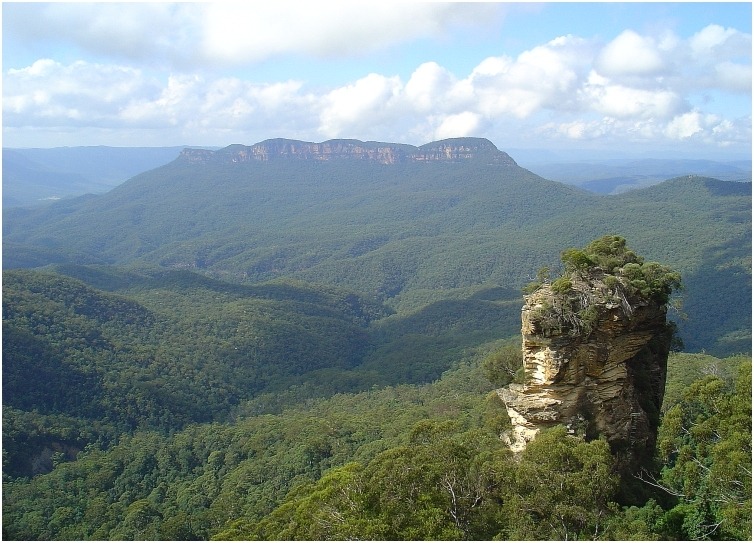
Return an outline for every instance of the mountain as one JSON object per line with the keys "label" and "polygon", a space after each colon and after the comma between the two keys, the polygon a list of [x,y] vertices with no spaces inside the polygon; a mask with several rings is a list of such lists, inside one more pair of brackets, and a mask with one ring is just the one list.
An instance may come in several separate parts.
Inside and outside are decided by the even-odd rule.
{"label": "mountain", "polygon": [[329,161],[355,160],[383,164],[395,164],[413,162],[463,162],[482,160],[486,163],[493,163],[516,166],[515,161],[507,154],[498,150],[490,141],[482,138],[454,138],[431,143],[418,147],[405,144],[339,139],[316,143],[278,138],[264,141],[253,146],[233,145],[217,151],[198,149],[184,149],[180,158],[192,163],[233,163],[254,161],[287,160],[293,159],[318,161],[322,162]]}
{"label": "mountain", "polygon": [[90,193],[103,193],[138,173],[163,165],[175,159],[182,147],[144,147],[122,148],[98,146],[94,147],[76,147],[3,149],[3,207],[31,206]]}
{"label": "mountain", "polygon": [[580,187],[593,192],[604,194],[615,194],[652,185],[671,178],[692,175],[717,178],[722,180],[751,182],[752,176],[751,161],[718,161],[695,159],[601,159],[579,160],[549,159],[545,156],[527,156],[526,161],[520,161],[528,168],[544,177]]}
{"label": "mountain", "polygon": [[687,288],[684,294],[686,318],[680,325],[687,348],[724,354],[751,350],[751,184],[685,176],[615,196],[600,195],[542,178],[521,167],[487,140],[461,137],[420,146],[343,140],[315,143],[273,139],[251,146],[234,145],[220,150],[184,150],[175,161],[136,176],[103,195],[75,199],[36,209],[14,209],[4,212],[3,266],[9,268],[71,263],[126,266],[138,263],[196,271],[223,280],[250,283],[287,276],[312,283],[335,285],[379,300],[405,316],[456,300],[466,300],[481,288],[521,289],[544,266],[557,267],[562,247],[580,246],[606,233],[620,233],[642,255],[680,270]]}
{"label": "mountain", "polygon": [[[361,160],[297,160],[237,161],[247,148],[233,146],[219,151],[188,151],[166,166],[141,174],[106,194],[34,210],[12,210],[5,215],[6,266],[27,265],[15,257],[20,249],[37,251],[75,251],[74,261],[121,263],[139,260],[171,266],[211,270],[222,276],[257,280],[311,268],[325,261],[361,261],[372,252],[402,250],[405,243],[423,243],[425,236],[455,236],[473,223],[482,231],[507,225],[513,228],[538,219],[526,209],[533,205],[519,200],[540,200],[537,211],[554,214],[560,206],[578,206],[590,198],[588,193],[546,181],[516,166],[505,153],[497,152],[492,160],[456,159],[458,152],[435,153],[436,160],[390,164]],[[487,153],[495,149],[488,141]],[[546,193],[557,198],[542,198]],[[33,264],[45,264],[41,258]]]}
{"label": "mountain", "polygon": [[17,151],[3,148],[3,208],[26,205],[38,205],[42,203],[48,203],[70,195],[79,195],[89,192],[104,192],[112,187],[99,183],[95,183],[86,179],[82,174],[56,171],[34,161]]}

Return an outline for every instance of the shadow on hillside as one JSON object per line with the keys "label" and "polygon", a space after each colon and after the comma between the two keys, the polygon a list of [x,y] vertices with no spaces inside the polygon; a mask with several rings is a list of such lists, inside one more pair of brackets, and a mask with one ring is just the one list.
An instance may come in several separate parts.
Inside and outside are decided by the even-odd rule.
{"label": "shadow on hillside", "polygon": [[[727,244],[718,246],[705,252],[702,262],[704,263],[697,271],[684,277],[683,313],[696,316],[679,321],[679,331],[684,343],[684,350],[688,352],[698,352],[703,350],[720,357],[738,353],[750,353],[752,338],[751,333],[752,321],[751,238],[742,236]],[[719,315],[717,320],[710,319],[711,315]]]}

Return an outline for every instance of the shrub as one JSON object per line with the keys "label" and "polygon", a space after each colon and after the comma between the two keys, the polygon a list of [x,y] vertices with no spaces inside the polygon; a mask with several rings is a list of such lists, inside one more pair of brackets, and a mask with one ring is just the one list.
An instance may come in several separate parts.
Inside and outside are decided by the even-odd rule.
{"label": "shrub", "polygon": [[573,285],[570,279],[566,277],[561,277],[552,282],[552,289],[554,293],[559,294],[564,294],[572,289]]}
{"label": "shrub", "polygon": [[573,248],[565,249],[561,254],[561,260],[564,264],[567,272],[583,271],[595,265],[593,260],[589,258],[589,257],[584,250]]}

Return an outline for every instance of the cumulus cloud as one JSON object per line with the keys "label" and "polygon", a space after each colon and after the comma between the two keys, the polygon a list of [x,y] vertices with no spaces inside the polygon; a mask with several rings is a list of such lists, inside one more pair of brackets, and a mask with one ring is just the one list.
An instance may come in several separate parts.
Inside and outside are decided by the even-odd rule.
{"label": "cumulus cloud", "polygon": [[465,81],[465,86],[474,90],[472,94],[478,102],[478,110],[486,116],[509,115],[519,118],[527,117],[543,108],[558,110],[567,110],[575,107],[573,100],[579,82],[582,78],[590,59],[588,41],[570,36],[561,37],[522,53],[515,59],[503,56],[485,59],[476,67]]}
{"label": "cumulus cloud", "polygon": [[615,121],[608,117],[600,119],[586,120],[578,120],[559,123],[548,123],[539,128],[538,133],[542,136],[554,133],[558,134],[570,140],[593,140],[600,139],[611,134],[615,128]]}
{"label": "cumulus cloud", "polygon": [[[8,69],[3,76],[3,106],[5,127],[78,125],[122,130],[129,127],[173,131],[183,137],[199,134],[233,136],[246,143],[275,135],[313,139],[343,137],[405,140],[473,135],[516,134],[516,138],[579,140],[602,138],[637,141],[701,141],[726,145],[750,141],[751,118],[733,119],[711,108],[706,93],[747,95],[751,93],[751,35],[712,24],[686,39],[669,32],[648,36],[628,29],[606,43],[569,35],[556,38],[514,56],[500,55],[483,58],[467,74],[456,74],[436,60],[419,64],[408,78],[372,72],[333,88],[311,88],[306,81],[288,80],[259,83],[244,77],[217,76],[212,71],[176,69],[164,76],[130,66],[128,62],[69,62],[41,58],[27,66]],[[325,21],[317,4],[214,4],[141,6],[122,22],[125,29],[104,46],[135,58],[155,51],[164,58],[200,56],[208,63],[218,59],[228,63],[241,63],[271,55],[307,51],[318,56],[347,55],[345,44],[354,42],[359,50],[385,46],[409,37],[443,32],[453,16],[475,17],[486,8],[452,4],[409,4],[402,10],[348,3]],[[35,9],[41,20],[39,28],[27,23],[13,30],[16,36],[66,31],[82,47],[95,47],[123,5],[94,5],[88,15],[81,9],[59,11],[52,3]],[[167,33],[146,37],[157,21],[165,21]],[[70,24],[74,15],[96,24],[92,26]],[[170,16],[189,23],[184,36]],[[200,30],[204,40],[190,45],[189,35]],[[424,14],[409,25],[411,13],[421,7]],[[276,23],[287,8],[285,28]],[[82,35],[73,37],[73,27],[81,29]],[[50,19],[54,14],[65,15],[61,21]],[[187,51],[176,50],[180,43],[187,44]]]}
{"label": "cumulus cloud", "polygon": [[667,125],[665,129],[666,135],[672,139],[687,139],[702,131],[701,122],[701,117],[700,113],[696,111],[692,111],[680,115],[672,119]]}
{"label": "cumulus cloud", "polygon": [[709,85],[719,87],[726,90],[741,93],[751,93],[752,89],[752,69],[751,64],[745,65],[727,61],[723,61],[716,65],[714,69],[714,81]]}
{"label": "cumulus cloud", "polygon": [[650,37],[642,36],[631,30],[626,30],[605,46],[595,60],[595,68],[601,74],[612,77],[629,76],[644,76],[658,74],[665,68],[665,62],[657,43]]}
{"label": "cumulus cloud", "polygon": [[352,84],[333,90],[323,97],[319,132],[328,137],[336,137],[340,136],[349,129],[359,131],[370,125],[380,124],[390,117],[403,87],[398,77],[387,77],[376,74],[370,74]]}
{"label": "cumulus cloud", "polygon": [[648,90],[616,84],[593,74],[580,89],[580,98],[587,108],[602,114],[617,118],[654,118],[669,119],[684,107],[683,100],[676,92],[662,87]]}
{"label": "cumulus cloud", "polygon": [[435,62],[428,62],[419,66],[413,73],[405,86],[405,98],[417,112],[427,112],[435,110],[438,106],[447,106],[447,102],[457,84],[457,80],[452,73]]}
{"label": "cumulus cloud", "polygon": [[9,70],[4,77],[3,100],[4,124],[8,127],[20,127],[26,125],[63,126],[73,123],[83,126],[106,127],[115,130],[137,127],[158,130],[176,126],[189,135],[196,128],[224,130],[230,128],[282,125],[294,118],[301,125],[305,125],[307,116],[312,117],[309,127],[316,126],[314,98],[301,90],[302,82],[291,81],[268,84],[255,84],[236,78],[206,79],[198,75],[175,74],[161,81],[129,67],[78,62],[66,66],[51,60],[41,60],[26,68]]}
{"label": "cumulus cloud", "polygon": [[443,139],[455,137],[461,137],[470,136],[476,134],[481,122],[481,116],[476,113],[468,111],[448,116],[442,120],[436,130],[435,135],[436,139]]}
{"label": "cumulus cloud", "polygon": [[8,70],[3,82],[3,98],[4,124],[31,122],[47,125],[72,121],[99,123],[137,96],[151,93],[157,89],[155,82],[145,78],[138,69],[122,66],[91,64],[79,61],[66,66],[49,59],[42,59],[25,68]]}
{"label": "cumulus cloud", "polygon": [[689,46],[694,56],[697,60],[719,60],[730,57],[747,56],[751,56],[751,36],[744,34],[737,30],[730,28],[725,28],[719,25],[712,24],[707,26],[692,36],[689,40]]}

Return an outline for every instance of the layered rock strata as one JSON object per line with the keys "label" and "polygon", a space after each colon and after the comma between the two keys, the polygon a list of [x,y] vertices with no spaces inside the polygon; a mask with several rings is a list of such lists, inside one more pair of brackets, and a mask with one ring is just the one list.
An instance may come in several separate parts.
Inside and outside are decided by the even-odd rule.
{"label": "layered rock strata", "polygon": [[672,333],[666,322],[666,306],[651,300],[628,296],[619,283],[605,284],[605,273],[593,269],[586,277],[575,274],[571,277],[571,288],[566,293],[554,293],[552,285],[546,284],[525,298],[522,314],[523,362],[525,370],[524,384],[512,384],[497,392],[505,403],[513,428],[502,437],[513,451],[522,451],[541,429],[564,424],[571,433],[582,435],[589,439],[604,436],[624,467],[629,468],[644,460],[654,450],[665,383],[667,361]]}
{"label": "layered rock strata", "polygon": [[515,161],[507,154],[499,150],[489,140],[481,138],[454,138],[430,143],[417,147],[410,145],[394,143],[370,142],[348,139],[338,139],[317,143],[278,138],[267,140],[251,146],[233,145],[215,151],[203,149],[185,149],[181,154],[181,158],[191,163],[233,163],[257,161],[264,162],[282,159],[290,159],[316,161],[356,160],[384,164],[435,162],[460,162],[477,159],[490,163],[512,166],[516,165]]}

